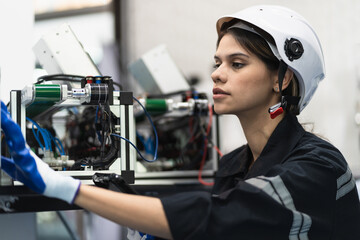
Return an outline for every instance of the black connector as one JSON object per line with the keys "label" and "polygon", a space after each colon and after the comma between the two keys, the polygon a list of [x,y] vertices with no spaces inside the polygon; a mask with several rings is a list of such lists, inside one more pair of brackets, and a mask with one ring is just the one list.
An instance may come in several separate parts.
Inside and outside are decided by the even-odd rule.
{"label": "black connector", "polygon": [[131,194],[138,194],[138,192],[131,187],[120,175],[114,173],[110,174],[99,173],[95,173],[93,176],[93,181],[96,186],[108,189],[114,191],[126,193]]}

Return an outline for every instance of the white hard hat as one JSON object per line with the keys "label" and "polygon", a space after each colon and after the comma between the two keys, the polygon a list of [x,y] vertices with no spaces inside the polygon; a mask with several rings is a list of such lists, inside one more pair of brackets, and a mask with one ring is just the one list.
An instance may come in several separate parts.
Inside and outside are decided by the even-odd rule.
{"label": "white hard hat", "polygon": [[270,5],[260,5],[247,8],[234,14],[221,17],[217,22],[217,32],[220,33],[221,26],[226,22],[237,19],[254,26],[262,30],[271,35],[275,42],[276,46],[268,43],[274,54],[279,60],[285,62],[294,73],[298,79],[300,100],[298,104],[300,113],[307,104],[308,104],[317,88],[318,84],[325,76],[325,72],[324,59],[319,39],[313,29],[305,19],[297,13],[285,7]]}

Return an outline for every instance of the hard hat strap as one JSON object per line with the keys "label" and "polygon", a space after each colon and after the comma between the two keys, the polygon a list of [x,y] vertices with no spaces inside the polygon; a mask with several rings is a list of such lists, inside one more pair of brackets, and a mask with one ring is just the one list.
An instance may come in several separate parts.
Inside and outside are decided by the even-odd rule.
{"label": "hard hat strap", "polygon": [[288,95],[284,96],[282,90],[283,80],[287,70],[288,66],[283,60],[280,60],[278,75],[279,90],[281,95],[281,101],[277,104],[269,108],[270,117],[273,119],[277,117],[278,115],[282,114],[285,109],[286,109],[287,105],[293,105],[297,106],[299,102],[300,98],[301,97],[290,96]]}
{"label": "hard hat strap", "polygon": [[278,77],[279,89],[281,96],[283,96],[282,91],[282,86],[284,77],[287,70],[288,66],[283,60],[280,60],[279,70],[278,73]]}
{"label": "hard hat strap", "polygon": [[280,93],[282,97],[281,100],[281,106],[285,109],[287,105],[293,105],[297,106],[300,100],[300,97],[295,96],[291,96],[287,95],[285,97],[282,91],[282,87],[285,74],[287,70],[288,66],[283,60],[280,60],[279,70],[278,74],[279,88]]}

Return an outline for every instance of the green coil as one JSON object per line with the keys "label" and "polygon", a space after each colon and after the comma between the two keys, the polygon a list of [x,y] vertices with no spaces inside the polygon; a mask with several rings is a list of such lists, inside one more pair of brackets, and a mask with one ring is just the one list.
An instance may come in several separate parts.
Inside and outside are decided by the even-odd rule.
{"label": "green coil", "polygon": [[167,107],[166,100],[164,99],[146,99],[146,104],[145,106],[147,111],[152,114],[159,114],[166,113],[168,109]]}
{"label": "green coil", "polygon": [[33,118],[37,116],[46,111],[60,101],[61,101],[61,85],[59,84],[35,84],[34,87],[34,100],[26,109],[26,116]]}

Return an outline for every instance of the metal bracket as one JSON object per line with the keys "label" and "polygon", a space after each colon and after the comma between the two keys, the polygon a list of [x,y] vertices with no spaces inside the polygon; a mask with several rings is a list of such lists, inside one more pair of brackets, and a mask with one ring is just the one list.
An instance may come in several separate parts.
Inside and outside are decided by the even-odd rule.
{"label": "metal bracket", "polygon": [[4,211],[5,212],[13,212],[15,209],[12,208],[13,204],[20,198],[13,196],[0,196],[0,209]]}

